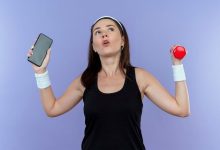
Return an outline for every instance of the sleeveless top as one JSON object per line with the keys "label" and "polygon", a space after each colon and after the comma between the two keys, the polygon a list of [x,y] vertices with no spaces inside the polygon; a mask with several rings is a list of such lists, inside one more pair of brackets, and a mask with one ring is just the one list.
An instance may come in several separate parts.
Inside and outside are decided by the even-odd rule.
{"label": "sleeveless top", "polygon": [[125,81],[122,89],[116,92],[112,93],[105,93],[101,92],[98,88],[97,82],[97,78],[93,85],[89,88],[86,88],[83,95],[85,122],[86,127],[84,133],[84,137],[81,146],[82,150],[145,150],[145,147],[143,141],[140,124],[141,122],[142,109],[143,105],[142,101],[141,94],[138,87],[135,76],[135,67],[132,66],[127,68]]}

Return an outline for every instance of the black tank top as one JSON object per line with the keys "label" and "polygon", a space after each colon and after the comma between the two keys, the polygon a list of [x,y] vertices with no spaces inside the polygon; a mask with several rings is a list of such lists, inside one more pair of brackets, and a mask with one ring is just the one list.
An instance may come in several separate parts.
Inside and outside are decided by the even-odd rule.
{"label": "black tank top", "polygon": [[97,84],[97,77],[95,83],[90,88],[86,88],[83,95],[84,108],[85,122],[86,127],[84,133],[84,137],[81,146],[82,150],[145,150],[140,125],[141,121],[142,109],[143,105],[142,101],[141,94],[138,87],[135,76],[135,67],[129,67],[126,72],[126,76],[124,84],[122,89],[116,92],[112,93],[104,93],[99,90]]}

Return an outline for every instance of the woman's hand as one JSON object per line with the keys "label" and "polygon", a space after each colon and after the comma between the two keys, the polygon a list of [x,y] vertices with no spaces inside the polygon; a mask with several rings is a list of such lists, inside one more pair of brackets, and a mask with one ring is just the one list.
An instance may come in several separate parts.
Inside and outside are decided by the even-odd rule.
{"label": "woman's hand", "polygon": [[182,46],[180,45],[173,45],[170,50],[171,57],[173,65],[175,65],[182,64],[182,60],[184,59],[179,59],[175,58],[174,54],[173,53],[174,49],[178,46]]}
{"label": "woman's hand", "polygon": [[[49,48],[47,52],[46,56],[41,66],[39,67],[33,64],[32,63],[32,67],[35,73],[40,74],[44,73],[46,70],[47,66],[49,62],[51,49]],[[35,46],[32,46],[30,50],[29,49],[27,55],[29,58],[32,54],[33,56],[33,47]]]}

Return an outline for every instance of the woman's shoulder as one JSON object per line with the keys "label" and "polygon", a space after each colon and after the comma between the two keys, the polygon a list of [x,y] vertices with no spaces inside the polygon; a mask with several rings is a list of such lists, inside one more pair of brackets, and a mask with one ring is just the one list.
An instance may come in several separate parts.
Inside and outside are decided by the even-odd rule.
{"label": "woman's shoulder", "polygon": [[134,66],[132,67],[136,70],[135,71],[136,76],[143,77],[149,75],[150,75],[149,71],[144,68],[138,66]]}
{"label": "woman's shoulder", "polygon": [[135,74],[137,83],[142,87],[144,87],[148,85],[149,83],[149,82],[153,76],[152,75],[147,69],[140,67],[134,67],[135,69]]}

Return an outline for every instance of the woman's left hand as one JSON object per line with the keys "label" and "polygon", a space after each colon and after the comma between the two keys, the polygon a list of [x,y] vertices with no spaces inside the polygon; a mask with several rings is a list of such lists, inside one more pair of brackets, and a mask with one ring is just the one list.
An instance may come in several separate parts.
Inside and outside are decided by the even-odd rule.
{"label": "woman's left hand", "polygon": [[174,45],[170,48],[170,52],[173,65],[177,65],[182,64],[182,60],[184,59],[179,59],[175,58],[174,54],[173,53],[174,49],[178,46],[182,46],[180,45]]}

